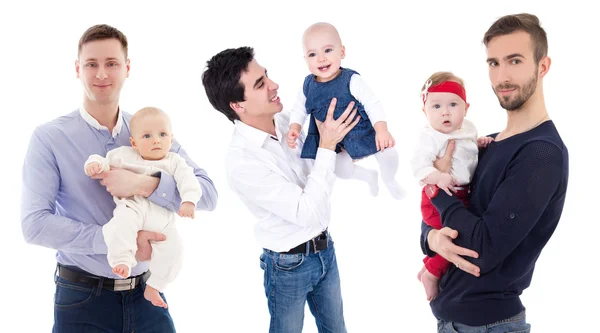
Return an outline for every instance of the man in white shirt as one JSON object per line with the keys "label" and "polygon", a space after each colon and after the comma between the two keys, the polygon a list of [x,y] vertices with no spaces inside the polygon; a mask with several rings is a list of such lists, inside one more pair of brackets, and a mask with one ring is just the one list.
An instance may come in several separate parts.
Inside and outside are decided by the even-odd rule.
{"label": "man in white shirt", "polygon": [[253,48],[248,47],[223,50],[209,60],[202,79],[207,96],[214,108],[223,114],[236,125],[226,162],[226,167],[230,186],[258,219],[255,229],[256,240],[265,249],[260,257],[261,267],[264,271],[264,285],[271,317],[270,332],[302,332],[304,308],[306,301],[316,320],[319,332],[346,332],[344,320],[339,276],[333,243],[327,231],[330,219],[330,199],[335,178],[334,172],[336,156],[335,147],[359,120],[351,102],[338,120],[333,120],[334,99],[331,103],[326,121],[317,125],[321,136],[316,160],[299,158],[305,135],[299,136],[297,149],[291,148],[286,144],[285,136],[289,127],[289,113],[281,113],[283,107],[277,94],[278,85],[267,76],[267,71],[255,61]]}

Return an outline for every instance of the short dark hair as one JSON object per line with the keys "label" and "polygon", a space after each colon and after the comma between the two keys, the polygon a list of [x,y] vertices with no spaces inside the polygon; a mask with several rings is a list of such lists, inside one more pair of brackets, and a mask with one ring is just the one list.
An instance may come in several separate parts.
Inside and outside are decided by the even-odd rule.
{"label": "short dark hair", "polygon": [[534,58],[537,65],[543,57],[547,56],[548,50],[548,45],[546,32],[544,30],[540,25],[538,17],[532,14],[524,13],[519,14],[507,15],[502,17],[495,21],[485,34],[483,40],[484,45],[487,47],[489,42],[495,37],[510,34],[517,31],[524,31],[530,35],[534,49]]}
{"label": "short dark hair", "polygon": [[84,32],[79,41],[78,48],[78,56],[81,52],[82,46],[86,43],[98,40],[113,39],[117,39],[120,43],[123,49],[125,55],[125,59],[127,59],[128,51],[128,42],[126,36],[122,32],[115,28],[111,26],[104,24],[98,24],[100,25],[95,25],[89,28]]}
{"label": "short dark hair", "polygon": [[241,102],[245,100],[244,95],[244,86],[240,81],[242,72],[247,72],[249,63],[254,59],[254,50],[250,47],[240,47],[235,49],[227,49],[218,53],[207,62],[205,71],[202,75],[202,82],[211,105],[218,111],[224,114],[229,120],[233,122],[240,119],[237,113],[230,107],[230,103]]}

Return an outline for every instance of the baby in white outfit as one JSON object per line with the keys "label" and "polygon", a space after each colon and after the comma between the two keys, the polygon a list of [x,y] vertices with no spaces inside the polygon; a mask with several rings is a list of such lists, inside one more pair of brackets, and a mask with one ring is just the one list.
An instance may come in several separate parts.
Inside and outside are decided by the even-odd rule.
{"label": "baby in white outfit", "polygon": [[[112,219],[102,228],[104,238],[108,248],[108,261],[114,273],[124,278],[128,278],[132,267],[137,264],[135,257],[137,232],[141,230],[160,232],[166,236],[166,240],[152,244],[152,256],[149,267],[151,275],[147,282],[144,297],[156,306],[167,307],[160,294],[165,289],[167,284],[173,281],[180,270],[182,259],[182,248],[180,238],[175,226],[175,213],[152,202],[143,196],[136,195],[128,198],[114,197],[116,204]],[[180,155],[169,151],[172,144],[172,135],[170,121],[167,115],[158,108],[148,107],[137,111],[130,120],[131,146],[124,146],[108,151],[106,158],[93,154],[86,162],[84,168],[86,175],[91,176],[115,168],[122,168],[139,174],[152,175],[158,172],[165,172],[173,176],[182,199],[179,216],[194,218],[195,205],[202,195],[202,190],[194,174],[193,170]]]}

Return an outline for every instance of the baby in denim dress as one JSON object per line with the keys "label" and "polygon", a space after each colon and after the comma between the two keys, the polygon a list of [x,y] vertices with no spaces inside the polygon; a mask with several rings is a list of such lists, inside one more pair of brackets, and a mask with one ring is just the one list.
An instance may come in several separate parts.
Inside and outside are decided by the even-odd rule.
{"label": "baby in denim dress", "polygon": [[311,25],[303,34],[304,56],[311,74],[306,77],[290,117],[290,127],[287,137],[287,143],[292,149],[297,146],[296,140],[300,137],[301,128],[310,114],[309,128],[301,154],[302,158],[315,158],[319,144],[319,134],[315,120],[324,121],[332,98],[337,99],[334,115],[335,120],[342,114],[349,103],[354,102],[360,118],[359,122],[336,147],[337,156],[335,173],[341,179],[357,179],[367,183],[373,196],[377,196],[379,189],[377,171],[354,164],[354,161],[373,155],[376,157],[384,184],[394,199],[401,199],[406,193],[395,179],[399,163],[398,153],[394,147],[395,141],[388,129],[383,108],[380,102],[356,71],[341,67],[341,61],[345,56],[345,50],[337,30],[333,25],[326,23],[318,23]]}

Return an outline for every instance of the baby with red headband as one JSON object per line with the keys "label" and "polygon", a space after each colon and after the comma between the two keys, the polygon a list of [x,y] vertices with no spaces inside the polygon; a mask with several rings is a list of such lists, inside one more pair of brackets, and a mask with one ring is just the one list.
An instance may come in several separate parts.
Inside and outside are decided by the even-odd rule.
{"label": "baby with red headband", "polygon": [[[449,72],[436,72],[428,79],[422,88],[423,111],[429,123],[421,131],[416,149],[411,160],[411,165],[414,175],[421,185],[431,184],[436,185],[450,195],[455,195],[467,205],[468,201],[469,185],[478,162],[479,148],[485,148],[493,139],[489,137],[477,138],[477,131],[474,125],[465,118],[470,105],[467,101],[463,80]],[[442,275],[448,270],[450,263],[437,254],[433,257],[424,257],[424,266],[417,276],[425,288],[428,300],[435,298],[438,293],[438,282]],[[431,203],[423,187],[421,204],[422,218],[425,223],[437,229],[442,228],[439,212]],[[455,148],[452,158],[452,167],[449,173],[441,172],[434,167],[434,161],[439,157],[443,156],[450,141],[454,142]]]}

